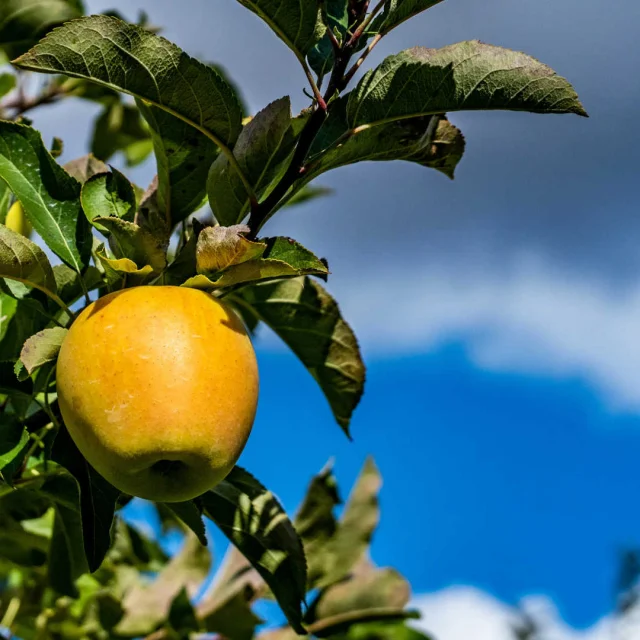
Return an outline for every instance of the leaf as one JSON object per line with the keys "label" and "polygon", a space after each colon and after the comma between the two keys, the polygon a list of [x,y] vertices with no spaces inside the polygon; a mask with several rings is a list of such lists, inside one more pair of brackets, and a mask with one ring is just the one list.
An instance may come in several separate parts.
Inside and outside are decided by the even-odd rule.
{"label": "leaf", "polygon": [[79,494],[78,510],[81,518],[82,534],[82,544],[89,570],[93,572],[98,569],[111,545],[111,532],[116,504],[121,492],[111,485],[95,471],[81,454],[65,428],[61,428],[56,437],[52,452],[52,459],[65,468],[76,481]]}
{"label": "leaf", "polygon": [[12,203],[12,194],[7,184],[0,179],[0,224],[5,224],[8,212],[11,207]]}
{"label": "leaf", "polygon": [[29,434],[19,420],[14,416],[2,412],[0,415],[0,471],[13,461],[22,451],[29,440]]}
{"label": "leaf", "polygon": [[[225,269],[218,276],[214,273],[205,276],[206,271],[203,267],[213,263],[210,259],[211,249],[206,253],[204,260],[200,263],[200,254],[198,254],[198,271],[202,273],[187,280],[182,286],[203,289],[224,288],[242,283],[286,277],[296,277],[302,275],[312,275],[325,276],[329,273],[326,264],[303,246],[291,239],[282,237],[268,238],[252,244],[240,235],[238,259],[244,260]],[[258,250],[262,250],[262,256],[252,259],[245,259],[250,255],[257,254]],[[237,234],[246,228],[240,226],[230,228]],[[235,253],[227,251],[227,259]],[[200,238],[197,244],[200,248],[201,242]]]}
{"label": "leaf", "polygon": [[233,145],[240,132],[242,114],[240,104],[227,82],[213,69],[190,57],[172,43],[140,27],[106,16],[92,16],[69,23],[55,30],[29,52],[13,63],[20,68],[47,73],[61,73],[69,76],[84,78],[134,96],[171,113],[198,129],[218,144]]}
{"label": "leaf", "polygon": [[44,330],[34,335],[26,341],[20,355],[20,361],[24,366],[29,375],[33,374],[36,370],[45,365],[56,360],[63,342],[68,332],[67,328],[53,327]]}
{"label": "leaf", "polygon": [[[248,587],[239,591],[226,600],[210,605],[205,614],[200,616],[205,630],[210,633],[216,633],[230,640],[251,640],[254,636],[256,628],[265,622],[255,614],[251,608],[250,601],[253,593],[252,588]],[[202,609],[198,612],[202,614]]]}
{"label": "leaf", "polygon": [[405,610],[410,597],[410,589],[408,583],[399,573],[392,569],[377,569],[367,564],[349,580],[336,584],[322,593],[312,611],[313,620],[309,627],[310,632],[319,637],[332,636],[356,623],[389,620],[401,620],[417,616],[414,612]]}
{"label": "leaf", "polygon": [[11,58],[21,54],[34,44],[51,28],[66,21],[80,17],[83,12],[82,3],[78,0],[3,0],[0,6],[0,47],[5,49]]}
{"label": "leaf", "polygon": [[572,86],[548,67],[524,54],[474,41],[451,45],[440,49],[414,48],[386,58],[380,66],[368,72],[350,95],[347,110],[347,119],[350,127],[381,124],[402,119],[462,110],[506,109],[545,113],[572,113],[587,116]]}
{"label": "leaf", "polygon": [[443,0],[386,0],[384,10],[374,21],[372,27],[372,31],[378,33],[382,36],[386,35],[391,30],[412,17],[440,3]]}
{"label": "leaf", "polygon": [[[94,175],[86,181],[82,188],[81,195],[82,207],[87,218],[91,222],[100,217],[116,217],[133,223],[136,210],[136,197],[133,187],[126,177],[113,167],[111,172]],[[99,231],[106,232],[107,228],[95,225]]]}
{"label": "leaf", "polygon": [[126,564],[141,572],[150,572],[157,573],[168,563],[169,559],[158,543],[140,532],[135,528],[129,525],[122,518],[116,518],[112,532],[113,545],[109,550],[107,556],[110,561],[119,565]]}
{"label": "leaf", "polygon": [[307,493],[294,521],[294,525],[303,543],[308,566],[308,588],[312,589],[326,573],[327,548],[336,532],[338,527],[333,508],[341,504],[336,478],[333,473],[331,466],[327,466],[322,472],[314,477],[308,489]]}
{"label": "leaf", "polygon": [[413,627],[408,626],[405,622],[391,621],[380,621],[378,622],[369,622],[350,625],[344,632],[335,636],[336,640],[434,640],[429,636],[427,636]]}
{"label": "leaf", "polygon": [[168,509],[196,535],[200,543],[204,546],[208,545],[205,528],[201,511],[193,501],[178,503],[168,503],[163,505]]}
{"label": "leaf", "polygon": [[207,548],[202,546],[195,536],[188,535],[181,550],[159,574],[156,580],[149,585],[136,586],[127,593],[124,600],[125,615],[115,628],[116,636],[134,637],[149,634],[167,620],[172,602],[184,587],[189,597],[194,597],[209,571],[211,558]]}
{"label": "leaf", "polygon": [[[325,15],[325,22],[328,28],[332,30],[340,42],[342,42],[348,30],[349,24],[349,16],[348,12],[349,4],[348,0],[327,0],[324,5]],[[321,80],[329,71],[330,73],[334,63],[334,49],[329,34],[325,34],[321,40],[308,52],[308,60],[311,67]]]}
{"label": "leaf", "polygon": [[52,476],[39,491],[53,501],[55,508],[55,516],[49,556],[48,576],[51,586],[60,593],[72,597],[77,597],[78,591],[74,583],[77,578],[88,570],[83,531],[83,524],[80,509],[80,489],[78,484],[70,474]]}
{"label": "leaf", "polygon": [[144,160],[153,150],[150,136],[150,132],[139,111],[135,106],[126,104],[120,101],[118,96],[116,100],[110,100],[95,122],[91,143],[91,151],[96,157],[105,162],[109,160],[118,152],[122,151],[129,167],[134,166]]}
{"label": "leaf", "polygon": [[16,84],[16,78],[14,74],[8,73],[2,73],[0,76],[0,98],[1,98],[8,94],[15,88]]}
{"label": "leaf", "polygon": [[215,522],[229,539],[248,559],[271,589],[293,629],[303,634],[301,606],[306,593],[306,566],[303,548],[295,530],[283,509],[272,494],[247,472],[237,466],[227,478],[201,497],[205,514]]}
{"label": "leaf", "polygon": [[139,108],[150,127],[158,170],[158,197],[160,209],[166,213],[172,227],[177,224],[202,207],[206,199],[206,188],[207,178],[211,166],[218,155],[218,149],[210,139],[180,119],[156,107],[150,106],[138,101]]}
{"label": "leaf", "polygon": [[110,171],[109,167],[105,163],[98,159],[92,154],[87,155],[73,160],[64,165],[64,169],[79,182],[83,184],[92,177],[97,174],[106,173]]}
{"label": "leaf", "polygon": [[316,199],[330,195],[334,193],[333,189],[326,187],[313,185],[315,186],[305,186],[295,193],[292,197],[288,198],[285,207],[293,207],[299,205],[305,204]]}
{"label": "leaf", "polygon": [[76,272],[65,265],[61,264],[53,267],[54,276],[56,281],[59,297],[66,303],[70,305],[83,295],[85,289],[89,292],[104,285],[104,280],[99,270],[93,266],[89,266],[84,273],[82,277]]}
{"label": "leaf", "polygon": [[[290,98],[284,97],[270,104],[256,115],[243,129],[234,148],[234,155],[258,198],[268,195],[269,188],[286,167],[284,165],[295,145],[297,136],[292,125]],[[210,205],[216,218],[222,225],[229,226],[241,222],[249,212],[250,204],[246,189],[237,172],[230,164],[226,156],[221,155],[213,164],[208,178],[207,189]]]}
{"label": "leaf", "polygon": [[34,243],[23,236],[0,225],[0,277],[15,280],[44,291],[57,293],[57,286],[52,268],[44,252]]}
{"label": "leaf", "polygon": [[189,633],[200,631],[200,625],[186,589],[183,587],[176,596],[171,604],[168,619],[170,626],[182,637],[189,637]]}
{"label": "leaf", "polygon": [[196,252],[196,263],[198,273],[215,273],[236,265],[261,257],[268,246],[262,242],[251,241],[244,236],[250,232],[249,226],[237,225],[229,227],[209,227],[202,230],[198,237]]}
{"label": "leaf", "polygon": [[[317,156],[317,160],[311,160],[308,174],[305,178],[305,182],[309,182],[322,173],[344,166],[364,161],[385,161],[402,160],[416,163],[429,168],[433,168],[452,178],[465,149],[465,142],[463,134],[445,118],[440,116],[424,116],[396,121],[369,128],[350,129],[346,117],[346,99],[336,102],[329,117],[317,137],[311,152],[312,156]],[[344,140],[341,144],[337,144],[340,139]]]}
{"label": "leaf", "polygon": [[110,235],[110,244],[117,258],[125,258],[134,262],[140,269],[148,265],[157,273],[161,272],[166,266],[166,246],[163,238],[159,238],[136,224],[114,217],[95,217],[93,223],[106,228]]}
{"label": "leaf", "polygon": [[338,305],[318,283],[309,278],[299,278],[256,285],[244,288],[231,297],[239,303],[248,307],[257,317],[272,328],[296,354],[318,382],[328,400],[336,419],[347,435],[352,414],[362,395],[365,381],[365,371],[356,337],[341,315]]}
{"label": "leaf", "polygon": [[89,262],[92,240],[89,226],[81,210],[80,197],[80,184],[57,164],[44,144],[39,133],[30,127],[14,123],[0,121],[0,175],[20,201],[30,223],[54,253],[79,273]]}
{"label": "leaf", "polygon": [[105,272],[107,284],[111,287],[122,280],[126,278],[130,286],[143,284],[153,275],[154,271],[150,264],[140,268],[131,260],[127,258],[116,259],[112,259],[107,256],[103,245],[96,251],[96,255]]}
{"label": "leaf", "polygon": [[320,40],[326,29],[322,22],[320,3],[312,1],[284,0],[238,0],[242,5],[262,18],[283,42],[302,60],[312,47]]}

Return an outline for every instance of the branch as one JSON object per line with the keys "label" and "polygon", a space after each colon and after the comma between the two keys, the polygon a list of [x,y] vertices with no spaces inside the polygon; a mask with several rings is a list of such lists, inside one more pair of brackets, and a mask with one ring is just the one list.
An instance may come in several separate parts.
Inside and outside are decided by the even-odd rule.
{"label": "branch", "polygon": [[345,77],[345,83],[348,84],[374,48],[382,38],[382,34],[377,34],[365,50],[361,56],[346,74]]}

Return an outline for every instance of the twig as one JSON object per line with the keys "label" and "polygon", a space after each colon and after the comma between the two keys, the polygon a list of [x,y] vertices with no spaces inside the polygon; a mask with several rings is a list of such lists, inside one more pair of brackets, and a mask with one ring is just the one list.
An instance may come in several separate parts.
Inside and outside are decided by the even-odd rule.
{"label": "twig", "polygon": [[360,57],[356,62],[346,74],[344,79],[346,84],[348,84],[374,48],[382,38],[382,34],[377,34],[372,40]]}
{"label": "twig", "polygon": [[357,28],[353,34],[351,38],[347,44],[348,47],[353,47],[369,26],[375,17],[384,7],[386,0],[379,0],[378,4],[374,8],[371,12],[366,18]]}

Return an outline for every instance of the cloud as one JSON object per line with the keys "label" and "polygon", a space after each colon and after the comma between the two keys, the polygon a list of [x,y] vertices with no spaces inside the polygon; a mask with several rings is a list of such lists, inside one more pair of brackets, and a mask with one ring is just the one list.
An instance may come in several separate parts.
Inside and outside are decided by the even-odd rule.
{"label": "cloud", "polygon": [[588,381],[614,410],[640,412],[640,282],[615,289],[606,282],[550,268],[530,258],[523,258],[512,268],[500,272],[447,269],[435,266],[422,272],[393,270],[371,275],[358,281],[340,280],[334,290],[346,317],[353,325],[369,358],[401,356],[405,354],[426,353],[452,341],[463,341],[474,364],[484,369],[565,378],[575,377]]}
{"label": "cloud", "polygon": [[436,640],[516,640],[513,627],[523,620],[523,613],[535,622],[540,640],[631,640],[640,634],[640,617],[632,612],[627,619],[615,619],[611,616],[604,618],[587,630],[576,630],[565,623],[554,606],[548,598],[539,596],[526,598],[520,604],[520,609],[508,606],[488,594],[474,588],[461,586],[451,588],[432,594],[417,596],[412,605],[422,613],[422,619],[416,623],[417,627],[429,634]]}

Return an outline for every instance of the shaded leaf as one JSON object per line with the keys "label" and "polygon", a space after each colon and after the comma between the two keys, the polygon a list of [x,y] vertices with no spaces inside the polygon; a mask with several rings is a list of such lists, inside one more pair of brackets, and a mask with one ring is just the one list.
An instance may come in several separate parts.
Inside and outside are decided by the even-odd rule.
{"label": "shaded leaf", "polygon": [[95,121],[90,148],[92,153],[102,161],[109,161],[117,152],[123,152],[128,167],[134,166],[145,160],[152,151],[153,147],[149,130],[136,107],[122,102],[117,99],[109,102],[103,111]]}
{"label": "shaded leaf", "polygon": [[14,62],[20,68],[48,73],[61,73],[69,76],[85,78],[132,95],[172,113],[224,145],[232,145],[240,132],[242,114],[240,105],[231,88],[215,70],[190,57],[170,42],[140,27],[106,16],[91,16],[67,24],[51,33],[29,52]]}
{"label": "shaded leaf", "polygon": [[[428,116],[404,119],[369,128],[350,130],[346,117],[346,99],[335,104],[330,116],[320,132],[311,153],[318,156],[318,160],[311,160],[309,172],[304,181],[310,181],[322,173],[351,164],[364,161],[388,161],[401,160],[417,163],[428,168],[433,168],[453,179],[456,166],[464,154],[465,142],[463,134],[445,118],[440,116]],[[341,144],[335,144],[339,139],[344,139]]]}
{"label": "shaded leaf", "polygon": [[96,267],[90,266],[86,269],[82,276],[65,265],[61,264],[53,267],[59,297],[66,303],[70,305],[83,295],[85,289],[89,292],[104,285],[104,281],[101,273]]}
{"label": "shaded leaf", "polygon": [[190,598],[194,596],[207,575],[210,567],[211,559],[208,550],[200,544],[195,536],[188,535],[182,549],[159,574],[151,584],[134,587],[126,596],[124,600],[125,615],[115,628],[116,634],[128,637],[134,637],[150,633],[167,620],[172,602],[184,587]]}
{"label": "shaded leaf", "polygon": [[2,412],[0,415],[0,471],[13,461],[21,452],[29,440],[29,434],[19,420],[14,416]]}
{"label": "shaded leaf", "polygon": [[0,6],[0,46],[12,58],[26,51],[42,37],[48,30],[61,23],[81,16],[83,12],[81,0],[3,0]]}
{"label": "shaded leaf", "polygon": [[[348,0],[327,0],[324,4],[324,9],[325,13],[324,20],[328,28],[332,30],[341,43],[349,27],[349,17],[348,12],[349,4]],[[318,76],[321,79],[332,70],[334,62],[334,51],[333,46],[328,34],[325,34],[319,42],[309,51],[308,56],[309,65]]]}
{"label": "shaded leaf", "polygon": [[244,6],[262,18],[288,47],[298,56],[301,60],[321,37],[326,29],[322,22],[320,3],[314,2],[300,2],[296,0],[237,0]]}
{"label": "shaded leaf", "polygon": [[337,303],[318,283],[307,277],[248,286],[232,296],[240,304],[244,304],[260,319],[273,329],[296,354],[318,382],[329,402],[337,421],[347,434],[352,414],[362,395],[364,386],[365,370],[356,338],[352,330],[342,317]]}
{"label": "shaded leaf", "polygon": [[442,0],[386,0],[383,12],[376,17],[372,26],[372,31],[385,35],[390,31],[405,21],[422,12],[442,2]]}
{"label": "shaded leaf", "polygon": [[334,192],[332,188],[312,185],[312,186],[308,185],[295,192],[295,193],[292,197],[288,198],[284,206],[289,207],[305,204],[311,201],[327,196],[332,195]]}
{"label": "shaded leaf", "polygon": [[82,532],[82,545],[89,570],[93,572],[99,568],[111,544],[111,530],[116,504],[121,493],[95,471],[81,454],[64,427],[58,433],[53,447],[52,458],[69,472],[76,482],[79,494],[78,509],[81,520]]}
{"label": "shaded leaf", "polygon": [[182,637],[188,638],[190,632],[196,632],[200,630],[200,625],[186,589],[183,587],[176,596],[171,604],[168,619],[170,626]]}
{"label": "shaded leaf", "polygon": [[44,365],[57,360],[58,354],[68,331],[67,329],[60,327],[52,327],[44,330],[32,336],[25,342],[20,355],[20,361],[24,366],[29,375]]}
{"label": "shaded leaf", "polygon": [[577,95],[569,83],[547,66],[524,54],[474,41],[451,45],[440,49],[413,48],[389,57],[379,66],[366,74],[350,95],[347,110],[347,119],[350,127],[381,124],[403,119],[462,110],[493,110],[497,109],[518,110],[542,113],[571,113],[586,115]]}
{"label": "shaded leaf", "polygon": [[55,294],[57,290],[56,282],[52,268],[44,252],[34,243],[23,236],[0,225],[0,277],[7,278],[21,282],[35,288]]}
{"label": "shaded leaf", "polygon": [[[86,181],[82,188],[81,195],[82,207],[87,218],[91,222],[100,217],[116,217],[133,223],[136,210],[136,196],[132,185],[122,173],[113,168],[111,172],[94,175]],[[96,224],[98,230],[105,232],[106,228]]]}
{"label": "shaded leaf", "polygon": [[168,509],[196,535],[199,541],[203,546],[207,546],[208,542],[206,537],[206,533],[201,511],[193,501],[178,503],[168,503],[163,506]]}
{"label": "shaded leaf", "polygon": [[0,73],[0,98],[4,97],[14,89],[16,85],[16,78],[14,74],[8,73]]}
{"label": "shaded leaf", "polygon": [[81,210],[80,197],[80,184],[57,164],[44,144],[39,133],[30,127],[10,122],[0,122],[0,178],[5,181],[21,203],[29,221],[48,246],[66,263],[77,271],[81,271],[89,261],[92,243],[90,228]]}
{"label": "shaded leaf", "polygon": [[215,522],[229,539],[248,559],[271,589],[293,629],[304,634],[302,626],[302,605],[306,590],[306,565],[302,543],[283,509],[272,494],[247,472],[236,466],[227,478],[201,497],[205,514]]}
{"label": "shaded leaf", "polygon": [[200,608],[199,610],[204,628],[208,633],[216,633],[230,640],[251,640],[254,636],[256,627],[265,622],[255,614],[251,608],[250,603],[253,593],[251,588],[247,587],[224,601],[210,604],[205,614]]}
{"label": "shaded leaf", "polygon": [[208,174],[211,166],[218,155],[218,149],[212,141],[200,132],[178,118],[156,107],[146,105],[139,100],[138,105],[151,130],[152,139],[158,168],[158,199],[160,208],[169,217],[172,228],[177,224],[202,207],[206,200],[206,187]]}
{"label": "shaded leaf", "polygon": [[401,621],[382,621],[380,622],[371,622],[352,624],[342,633],[335,635],[336,640],[432,640],[432,638]]}
{"label": "shaded leaf", "polygon": [[[271,103],[256,115],[243,129],[234,148],[234,155],[258,198],[268,195],[269,188],[286,168],[286,162],[295,144],[297,137],[292,126],[290,98],[284,97]],[[208,178],[207,189],[210,205],[217,220],[223,225],[229,226],[241,222],[249,212],[250,204],[246,189],[237,172],[231,165],[226,156],[221,155],[213,164]]]}
{"label": "shaded leaf", "polygon": [[115,217],[100,217],[94,218],[93,223],[106,228],[110,235],[110,246],[118,259],[127,258],[132,261],[141,269],[148,265],[156,272],[161,272],[166,265],[166,246],[163,238],[159,238],[150,232],[135,224]]}

